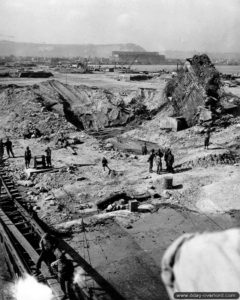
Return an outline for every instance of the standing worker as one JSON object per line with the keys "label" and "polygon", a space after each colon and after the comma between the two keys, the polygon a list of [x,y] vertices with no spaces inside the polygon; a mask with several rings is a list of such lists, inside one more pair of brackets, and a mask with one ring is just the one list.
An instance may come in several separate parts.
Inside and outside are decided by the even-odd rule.
{"label": "standing worker", "polygon": [[149,172],[152,173],[153,172],[152,168],[153,170],[153,163],[155,156],[155,150],[153,149],[152,148],[151,153],[148,159],[149,165]]}
{"label": "standing worker", "polygon": [[45,233],[42,237],[39,244],[41,251],[39,258],[36,264],[36,269],[38,273],[40,269],[42,261],[44,261],[47,265],[50,273],[53,274],[51,266],[51,263],[56,259],[54,253],[55,248],[56,250],[57,243],[56,239],[51,235],[49,233]]}
{"label": "standing worker", "polygon": [[4,145],[2,139],[0,139],[0,164],[3,160],[4,150]]}
{"label": "standing worker", "polygon": [[147,146],[146,141],[142,147],[142,155],[147,155],[148,150],[147,152]]}
{"label": "standing worker", "polygon": [[165,154],[164,158],[166,163],[166,167],[167,171],[172,173],[174,172],[173,167],[174,159],[174,155],[172,153],[170,148],[169,147],[165,153]]}
{"label": "standing worker", "polygon": [[64,253],[60,253],[59,258],[51,264],[51,266],[52,268],[57,267],[57,269],[58,277],[61,288],[64,293],[64,297],[60,300],[68,299],[71,288],[72,282],[73,282],[74,268],[72,261],[69,259],[67,259]]}
{"label": "standing worker", "polygon": [[31,152],[31,151],[28,146],[26,148],[24,158],[25,156],[25,165],[26,169],[29,168],[30,162],[32,157]]}
{"label": "standing worker", "polygon": [[51,151],[50,147],[47,147],[46,151],[45,149],[46,155],[46,159],[47,167],[51,167]]}
{"label": "standing worker", "polygon": [[105,168],[107,168],[109,171],[109,175],[111,173],[111,169],[109,168],[107,159],[104,157],[103,157],[102,161],[102,165],[105,172]]}
{"label": "standing worker", "polygon": [[156,155],[155,162],[156,162],[157,170],[157,174],[161,174],[160,173],[162,170],[162,160],[163,154],[161,150],[159,149]]}
{"label": "standing worker", "polygon": [[208,149],[210,138],[210,129],[208,129],[205,136],[204,145],[204,149],[205,149],[209,150]]}
{"label": "standing worker", "polygon": [[12,157],[14,157],[14,154],[12,148],[12,143],[9,139],[8,137],[5,143],[6,148],[8,156],[9,158],[11,153]]}

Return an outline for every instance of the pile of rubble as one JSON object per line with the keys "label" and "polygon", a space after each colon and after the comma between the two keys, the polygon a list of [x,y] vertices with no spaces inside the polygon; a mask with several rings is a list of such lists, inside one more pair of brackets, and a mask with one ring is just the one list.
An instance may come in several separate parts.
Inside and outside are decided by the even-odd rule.
{"label": "pile of rubble", "polygon": [[197,158],[193,160],[190,160],[180,165],[182,166],[178,166],[180,169],[198,167],[208,167],[217,165],[222,164],[233,165],[239,162],[239,159],[233,153],[226,151],[228,152],[225,152],[217,154],[209,154],[202,157]]}
{"label": "pile of rubble", "polygon": [[[74,126],[66,120],[64,116],[47,110],[46,109],[39,100],[34,91],[34,87],[21,87],[13,85],[6,85],[0,87],[1,113],[1,118],[4,123],[4,127],[5,135],[17,138],[25,137],[27,138],[45,136],[53,134],[60,131],[67,132],[71,132],[75,131],[75,126]],[[36,136],[36,130],[38,133]]]}
{"label": "pile of rubble", "polygon": [[[165,96],[168,100],[168,106],[172,108],[172,115],[175,117],[183,117],[187,122],[188,126],[196,125],[199,121],[203,124],[206,122],[211,124],[220,119],[227,113],[232,106],[228,101],[229,100],[226,94],[221,87],[222,85],[219,72],[216,69],[207,55],[203,54],[204,55],[195,55],[192,59],[187,59],[184,65],[168,83],[165,88]],[[223,105],[222,101],[227,102],[227,105]]]}

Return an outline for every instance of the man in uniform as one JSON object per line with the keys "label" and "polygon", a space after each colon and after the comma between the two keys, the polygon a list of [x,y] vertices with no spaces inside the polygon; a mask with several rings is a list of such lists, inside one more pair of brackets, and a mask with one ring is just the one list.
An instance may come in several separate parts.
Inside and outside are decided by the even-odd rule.
{"label": "man in uniform", "polygon": [[28,146],[26,148],[24,158],[25,156],[25,165],[26,169],[29,168],[30,162],[32,157],[31,152],[31,151]]}
{"label": "man in uniform", "polygon": [[142,148],[142,155],[147,155],[147,146],[146,142],[145,142]]}
{"label": "man in uniform", "polygon": [[105,172],[105,168],[107,168],[109,171],[109,175],[111,173],[111,169],[109,168],[107,159],[104,157],[103,157],[102,161],[102,165]]}
{"label": "man in uniform", "polygon": [[12,148],[12,143],[9,139],[8,137],[5,143],[6,148],[8,156],[9,158],[11,153],[12,157],[14,157],[14,154]]}
{"label": "man in uniform", "polygon": [[161,160],[163,156],[163,154],[161,150],[159,149],[156,155],[156,159],[155,159],[157,167],[157,174],[161,174],[160,173],[162,170],[162,160]]}
{"label": "man in uniform", "polygon": [[52,263],[51,262],[51,266],[52,268],[56,267],[59,281],[61,288],[64,293],[64,297],[61,300],[67,299],[69,296],[69,294],[73,280],[74,271],[74,267],[72,261],[68,259],[67,258],[63,252],[62,251],[59,255],[58,259]]}
{"label": "man in uniform", "polygon": [[153,172],[152,168],[153,170],[153,163],[155,156],[155,150],[153,149],[152,148],[151,153],[148,159],[149,165],[149,172],[152,173]]}
{"label": "man in uniform", "polygon": [[208,149],[210,138],[210,129],[208,129],[205,136],[204,145],[204,149],[205,149],[209,150]]}
{"label": "man in uniform", "polygon": [[49,233],[45,233],[42,237],[40,241],[39,245],[41,249],[41,253],[37,262],[36,267],[37,273],[40,269],[42,261],[44,261],[47,265],[51,274],[53,274],[51,266],[51,263],[56,259],[54,253],[55,248],[56,250],[57,243],[56,239],[51,235]]}
{"label": "man in uniform", "polygon": [[167,171],[173,173],[174,171],[173,169],[174,157],[172,153],[170,147],[165,153],[165,154],[164,158],[166,163],[166,167]]}
{"label": "man in uniform", "polygon": [[46,155],[46,159],[47,167],[51,167],[51,151],[50,147],[47,147],[46,151],[45,149]]}

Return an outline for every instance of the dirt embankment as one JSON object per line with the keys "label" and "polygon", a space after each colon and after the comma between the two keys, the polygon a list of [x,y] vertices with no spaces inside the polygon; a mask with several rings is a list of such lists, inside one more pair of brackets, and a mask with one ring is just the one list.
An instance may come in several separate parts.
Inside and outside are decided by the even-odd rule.
{"label": "dirt embankment", "polygon": [[[159,111],[164,105],[160,92],[153,89],[126,90],[119,92],[92,87],[67,85],[54,80],[51,80],[37,85],[21,87],[16,85],[2,85],[0,88],[0,97],[2,121],[2,126],[7,134],[14,134],[18,135],[34,123],[42,132],[47,134],[51,133],[51,121],[56,122],[55,127],[62,128],[67,121],[72,124],[78,129],[83,130],[92,130],[97,131],[106,128],[113,127],[124,126],[132,122],[141,122],[145,119],[149,119]],[[44,124],[49,124],[45,128]]]}

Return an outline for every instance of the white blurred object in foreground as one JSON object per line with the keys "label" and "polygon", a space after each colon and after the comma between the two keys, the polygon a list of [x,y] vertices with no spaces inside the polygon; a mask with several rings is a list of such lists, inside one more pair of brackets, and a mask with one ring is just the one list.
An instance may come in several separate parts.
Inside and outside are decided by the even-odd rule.
{"label": "white blurred object in foreground", "polygon": [[12,289],[12,294],[15,300],[51,300],[53,299],[53,295],[51,290],[48,286],[38,282],[35,277],[26,274],[23,278],[19,278],[14,285]]}
{"label": "white blurred object in foreground", "polygon": [[162,260],[162,279],[167,289],[170,298],[174,299],[174,292],[240,292],[240,229],[231,229],[224,231],[211,233],[195,234],[185,234],[172,243],[165,253]]}

